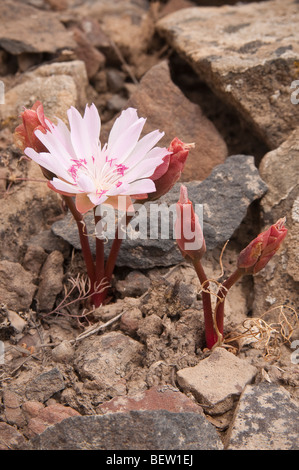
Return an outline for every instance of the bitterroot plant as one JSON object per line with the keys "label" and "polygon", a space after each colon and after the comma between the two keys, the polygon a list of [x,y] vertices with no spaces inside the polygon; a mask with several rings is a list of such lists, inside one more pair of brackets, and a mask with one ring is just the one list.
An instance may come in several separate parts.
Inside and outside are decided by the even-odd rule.
{"label": "bitterroot plant", "polygon": [[237,260],[237,265],[235,270],[220,286],[217,295],[216,307],[212,309],[211,294],[209,287],[209,280],[206,275],[201,261],[206,251],[206,246],[202,230],[197,216],[194,211],[192,203],[188,198],[187,188],[182,184],[179,200],[177,204],[177,217],[175,231],[177,243],[184,257],[192,263],[202,287],[202,298],[204,314],[206,344],[209,349],[222,344],[223,340],[225,299],[230,288],[245,274],[255,274],[264,268],[277,251],[287,234],[287,230],[285,226],[285,218],[280,219],[268,229],[260,234],[245,248],[241,252]]}
{"label": "bitterroot plant", "polygon": [[[98,208],[107,205],[124,213],[125,227],[135,215],[134,202],[155,201],[168,192],[180,178],[190,150],[195,145],[183,143],[177,136],[170,143],[168,148],[156,146],[165,133],[157,130],[141,136],[146,119],[138,117],[137,110],[132,108],[125,109],[113,124],[107,142],[102,145],[100,140],[101,120],[95,105],[87,105],[83,116],[72,106],[67,112],[69,127],[59,118],[55,124],[45,116],[42,103],[37,101],[31,109],[26,109],[21,113],[22,123],[15,129],[15,140],[25,156],[39,165],[50,189],[60,194],[77,224],[84,259],[90,287],[83,295],[95,308],[107,302],[108,286],[112,277],[123,238],[118,226],[106,261],[104,255],[104,241],[101,234],[96,234],[96,252],[94,257],[90,249],[89,236],[83,216],[89,211],[93,211],[95,226],[98,227],[102,216]],[[215,308],[212,307],[209,280],[201,263],[206,251],[206,246],[202,227],[189,199],[186,187],[182,185],[176,209],[175,238],[183,256],[192,263],[201,284],[206,338],[206,346],[210,349],[223,342],[223,332],[225,299],[229,290],[242,275],[258,273],[275,254],[286,235],[285,219],[281,219],[249,244],[239,255],[235,271],[220,285]]]}
{"label": "bitterroot plant", "polygon": [[191,145],[185,144],[177,138],[173,139],[168,148],[155,146],[165,134],[156,129],[140,138],[146,119],[138,117],[136,109],[130,108],[124,110],[114,123],[106,143],[102,145],[100,141],[101,120],[95,105],[86,106],[83,117],[73,106],[67,112],[70,128],[59,118],[56,125],[45,117],[42,103],[37,101],[31,109],[25,109],[21,115],[22,124],[17,127],[15,133],[15,141],[27,157],[38,164],[48,181],[48,186],[62,196],[77,224],[82,250],[91,287],[91,300],[95,307],[102,305],[106,301],[107,289],[99,289],[103,282],[111,280],[122,239],[117,231],[106,264],[104,257],[104,241],[99,235],[96,239],[96,255],[94,260],[91,252],[84,214],[90,210],[94,211],[95,225],[98,226],[101,218],[96,208],[104,204],[125,211],[127,224],[134,215],[133,201],[153,200],[168,192],[180,177]]}

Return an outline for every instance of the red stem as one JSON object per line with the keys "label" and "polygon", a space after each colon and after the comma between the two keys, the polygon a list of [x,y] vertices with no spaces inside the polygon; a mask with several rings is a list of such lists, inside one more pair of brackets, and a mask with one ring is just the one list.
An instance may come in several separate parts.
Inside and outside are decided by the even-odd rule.
{"label": "red stem", "polygon": [[[104,289],[105,286],[103,282],[105,277],[104,260],[104,243],[102,239],[96,237],[96,258],[95,279],[96,289],[104,291],[96,293],[93,297],[93,302],[96,307],[100,306],[103,302],[107,294],[108,287]],[[94,209],[95,227],[100,221],[102,216],[96,216],[96,208]]]}
{"label": "red stem", "polygon": [[82,214],[77,210],[74,202],[71,196],[65,196],[64,194],[63,198],[67,205],[75,220],[77,224],[81,246],[82,248],[82,252],[86,266],[88,276],[90,280],[91,286],[90,292],[93,293],[96,279],[95,276],[95,268],[93,259],[92,254],[90,248],[87,229]]}
{"label": "red stem", "polygon": [[207,292],[209,288],[209,283],[201,263],[199,259],[197,260],[192,260],[194,267],[201,284],[202,284],[204,290],[202,290],[202,297],[204,314],[205,328],[205,332],[206,342],[207,348],[211,349],[217,341],[217,336],[216,332],[214,328],[213,318],[213,314],[211,302],[211,297],[209,292]]}
{"label": "red stem", "polygon": [[[115,237],[105,266],[105,276],[109,283],[110,282],[115,266],[118,255],[123,239],[123,238],[118,236],[119,234],[119,226],[118,226],[115,233]],[[125,219],[126,228],[129,223],[132,220],[133,216],[126,215],[126,221]]]}

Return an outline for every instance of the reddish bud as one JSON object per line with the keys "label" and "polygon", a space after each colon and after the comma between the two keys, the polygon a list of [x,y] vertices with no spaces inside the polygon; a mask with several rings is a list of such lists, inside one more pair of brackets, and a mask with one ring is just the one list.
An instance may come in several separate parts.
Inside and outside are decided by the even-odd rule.
{"label": "reddish bud", "polygon": [[[26,147],[30,147],[34,149],[37,153],[44,152],[48,152],[47,148],[46,148],[36,136],[34,131],[39,130],[45,133],[50,129],[46,121],[50,122],[49,119],[45,118],[43,106],[40,101],[36,101],[31,109],[26,109],[21,113],[22,123],[15,130],[14,137],[16,146],[17,145],[23,152]],[[48,170],[41,167],[44,175],[47,179],[52,179],[55,175]]]}
{"label": "reddish bud", "polygon": [[46,130],[50,130],[46,122],[42,103],[37,100],[31,109],[25,109],[21,114],[22,124],[18,126],[15,130],[15,138],[16,144],[23,152],[26,147],[30,147],[39,152],[48,151],[35,135],[35,130],[40,130],[44,133],[46,133]]}
{"label": "reddish bud", "polygon": [[179,179],[184,168],[185,163],[189,153],[189,148],[194,148],[195,144],[186,144],[181,141],[176,137],[172,141],[168,149],[170,153],[164,157],[163,163],[157,167],[154,173],[151,178],[155,183],[156,191],[148,195],[148,199],[146,200],[152,201],[158,199],[169,191]]}
{"label": "reddish bud", "polygon": [[176,206],[176,214],[177,216],[175,224],[175,235],[178,246],[184,257],[194,259],[200,259],[204,254],[206,250],[205,242],[201,226],[197,214],[195,214],[192,203],[188,198],[187,188],[182,184],[180,192],[180,198]]}
{"label": "reddish bud", "polygon": [[267,230],[259,234],[246,248],[242,250],[239,256],[237,265],[239,269],[244,269],[247,274],[255,274],[265,267],[268,262],[278,250],[287,233],[287,229],[284,225],[286,218],[281,218]]}

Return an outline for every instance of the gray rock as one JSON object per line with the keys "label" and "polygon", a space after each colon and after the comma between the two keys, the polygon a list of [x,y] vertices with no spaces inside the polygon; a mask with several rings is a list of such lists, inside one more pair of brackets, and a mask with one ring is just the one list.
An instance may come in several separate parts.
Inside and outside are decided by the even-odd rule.
{"label": "gray rock", "polygon": [[299,408],[297,403],[291,399],[289,394],[283,387],[264,382],[258,385],[247,385],[241,397],[235,413],[234,419],[228,434],[226,448],[233,450],[299,450]]}
{"label": "gray rock", "polygon": [[199,76],[222,100],[239,113],[271,149],[281,144],[298,125],[299,107],[291,104],[291,83],[299,75],[297,70],[299,57],[298,27],[299,15],[298,2],[291,0],[274,0],[249,4],[228,5],[206,8],[197,7],[180,10],[164,17],[157,24],[158,31],[181,56],[190,63]]}
{"label": "gray rock", "polygon": [[[261,197],[266,191],[266,186],[260,177],[252,156],[237,155],[230,157],[222,164],[215,167],[210,176],[201,182],[195,181],[184,183],[187,187],[190,200],[195,204],[203,204],[203,228],[208,251],[228,240],[239,226],[246,214],[247,209],[251,202]],[[127,238],[123,242],[117,261],[117,266],[125,266],[135,269],[146,269],[158,266],[169,266],[180,262],[182,257],[173,237],[173,223],[168,207],[172,206],[174,210],[179,197],[180,183],[177,183],[168,194],[164,196],[157,202],[161,211],[161,220],[167,221],[169,216],[169,239],[161,239],[161,223],[157,218],[153,217],[150,224],[148,218],[150,203],[144,205],[147,211],[141,210],[138,216],[139,227],[147,227],[148,233],[148,239],[129,239],[130,231],[127,231]],[[52,226],[53,233],[61,237],[77,249],[81,249],[76,225],[71,222],[71,216],[69,215],[62,220],[55,222]],[[85,219],[90,235],[94,233],[93,213],[87,213]],[[109,240],[105,245],[105,254],[108,255],[113,240]],[[91,251],[95,253],[95,244],[94,237],[90,236]],[[114,235],[114,230],[106,236],[111,239]],[[157,238],[149,238],[151,228],[152,236]],[[134,218],[131,224],[132,229]]]}
{"label": "gray rock", "polygon": [[174,413],[164,410],[156,410],[154,411],[133,411],[126,413],[115,413],[104,415],[74,417],[68,418],[57,424],[50,427],[31,441],[34,450],[86,450],[181,450],[222,450],[223,446],[214,427],[199,413],[188,412],[184,413]]}
{"label": "gray rock", "polygon": [[25,450],[27,446],[26,445],[26,440],[22,434],[13,426],[11,426],[5,422],[0,422],[0,450],[17,450],[15,449],[21,450]]}
{"label": "gray rock", "polygon": [[[299,210],[299,127],[281,146],[265,155],[261,162],[260,173],[268,188],[266,195],[261,200],[261,211],[263,219],[263,225],[262,230],[266,230],[269,226],[282,217],[286,217],[286,225],[288,233],[279,250],[262,271],[255,276],[254,289],[254,315],[259,316],[260,312],[265,312],[274,305],[284,305],[292,306],[296,309],[299,299],[298,292],[299,272],[298,268],[299,260]],[[287,309],[283,312],[287,314],[291,312]],[[277,321],[273,317],[271,321]],[[277,316],[279,310],[276,310]]]}
{"label": "gray rock", "polygon": [[25,395],[28,400],[31,400],[43,402],[47,401],[48,399],[56,393],[64,389],[64,380],[62,375],[58,368],[55,367],[46,372],[41,373],[28,383],[27,383],[25,391]]}

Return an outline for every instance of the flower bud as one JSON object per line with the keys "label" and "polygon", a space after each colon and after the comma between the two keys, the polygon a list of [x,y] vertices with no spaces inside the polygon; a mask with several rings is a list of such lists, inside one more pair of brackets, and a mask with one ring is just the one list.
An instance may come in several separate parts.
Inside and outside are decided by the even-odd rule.
{"label": "flower bud", "polygon": [[284,225],[286,218],[281,218],[267,230],[261,233],[244,249],[241,252],[238,259],[237,265],[239,269],[243,269],[248,274],[255,274],[265,267],[268,262],[278,250],[287,233],[287,229]]}
{"label": "flower bud", "polygon": [[177,216],[175,224],[175,235],[178,246],[184,257],[192,259],[192,260],[199,259],[203,256],[206,250],[205,242],[201,226],[197,214],[195,214],[192,203],[188,198],[187,188],[183,185],[181,185],[180,194],[180,198],[176,206],[176,214]]}
{"label": "flower bud", "polygon": [[164,162],[156,168],[154,174],[150,177],[154,182],[156,187],[156,191],[148,195],[148,201],[152,201],[158,199],[169,191],[179,179],[183,170],[189,153],[189,149],[194,148],[195,144],[186,144],[184,143],[176,137],[172,141],[168,149],[170,153],[164,157]]}
{"label": "flower bud", "polygon": [[47,151],[45,147],[36,136],[34,131],[39,130],[46,134],[46,130],[50,130],[45,120],[44,112],[42,103],[37,100],[31,109],[25,109],[21,114],[22,124],[18,126],[15,130],[15,141],[17,146],[23,151],[26,147],[30,147],[38,152]]}
{"label": "flower bud", "polygon": [[[43,106],[40,101],[36,101],[31,109],[26,109],[21,113],[22,123],[15,130],[14,137],[16,146],[17,146],[23,151],[28,147],[33,148],[37,153],[43,152],[47,152],[47,149],[38,138],[35,134],[35,131],[39,130],[44,133],[50,129],[46,121],[51,122],[46,118],[45,118]],[[41,166],[44,176],[48,179],[52,179],[55,175]]]}

